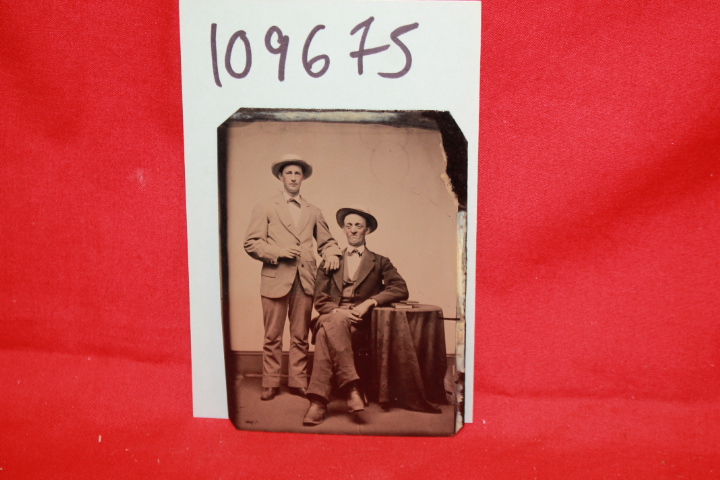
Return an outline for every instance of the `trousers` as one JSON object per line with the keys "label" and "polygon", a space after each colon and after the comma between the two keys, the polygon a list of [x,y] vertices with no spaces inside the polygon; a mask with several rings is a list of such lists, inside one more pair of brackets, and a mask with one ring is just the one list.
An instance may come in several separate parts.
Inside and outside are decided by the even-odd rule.
{"label": "trousers", "polygon": [[363,340],[365,331],[361,327],[349,321],[343,314],[332,313],[323,315],[318,318],[319,326],[317,332],[312,374],[310,380],[307,393],[321,397],[327,401],[330,397],[333,378],[341,389],[350,383],[359,379],[355,365],[353,345]]}
{"label": "trousers", "polygon": [[308,340],[308,334],[313,302],[313,297],[305,293],[298,274],[289,293],[283,297],[277,298],[261,297],[264,326],[263,359],[263,368],[262,387],[280,387],[282,355],[282,337],[286,318],[289,318],[290,342],[289,353],[288,386],[299,388],[306,388],[308,380],[307,368]]}

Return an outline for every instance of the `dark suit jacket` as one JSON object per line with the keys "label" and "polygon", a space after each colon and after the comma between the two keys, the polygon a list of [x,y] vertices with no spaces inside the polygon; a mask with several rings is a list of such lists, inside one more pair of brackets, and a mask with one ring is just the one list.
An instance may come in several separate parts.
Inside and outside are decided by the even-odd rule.
{"label": "dark suit jacket", "polygon": [[[380,307],[407,299],[409,295],[406,283],[388,258],[370,251],[366,248],[357,271],[355,293],[353,303],[358,304],[368,299],[375,299]],[[340,259],[340,268],[333,272],[327,273],[320,265],[314,291],[314,307],[321,315],[330,313],[339,306],[342,294],[344,263],[344,250],[343,255]],[[312,325],[313,334],[317,333],[317,322],[315,318]],[[371,314],[371,310],[363,318],[366,323]]]}

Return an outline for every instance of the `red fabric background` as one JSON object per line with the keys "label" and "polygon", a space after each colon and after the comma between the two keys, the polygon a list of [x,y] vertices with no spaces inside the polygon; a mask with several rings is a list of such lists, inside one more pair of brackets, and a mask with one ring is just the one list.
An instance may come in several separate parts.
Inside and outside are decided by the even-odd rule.
{"label": "red fabric background", "polygon": [[0,2],[0,259],[0,478],[424,478],[720,478],[720,262],[718,252],[720,237],[720,8],[716,2],[566,1],[485,1],[483,7],[480,178],[477,295],[476,422],[451,439],[352,437],[237,432],[228,421],[192,418],[178,9],[174,1],[75,2]]}

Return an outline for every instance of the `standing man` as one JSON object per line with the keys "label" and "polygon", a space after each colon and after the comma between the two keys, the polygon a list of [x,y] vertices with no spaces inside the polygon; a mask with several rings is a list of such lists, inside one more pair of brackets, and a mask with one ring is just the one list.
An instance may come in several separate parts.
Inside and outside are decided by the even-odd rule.
{"label": "standing man", "polygon": [[271,173],[284,184],[282,193],[256,205],[247,230],[244,248],[250,256],[262,262],[260,293],[263,311],[264,331],[263,355],[262,400],[271,400],[279,393],[282,353],[282,336],[287,315],[290,327],[289,372],[288,385],[295,394],[305,396],[308,379],[307,368],[308,332],[313,302],[313,292],[316,275],[316,262],[313,251],[313,237],[317,242],[317,251],[322,256],[325,268],[333,270],[338,268],[341,251],[331,234],[320,210],[306,201],[300,194],[301,183],[312,175],[312,167],[298,155],[288,154],[272,164]]}
{"label": "standing man", "polygon": [[315,308],[320,314],[312,326],[316,341],[313,369],[307,394],[311,403],[303,419],[303,424],[308,426],[317,425],[325,419],[333,378],[342,392],[346,394],[348,409],[352,413],[364,410],[364,402],[358,390],[357,383],[359,379],[354,362],[354,347],[359,342],[366,341],[372,308],[406,300],[409,294],[406,283],[388,258],[372,252],[365,245],[365,236],[377,229],[377,219],[364,208],[342,208],[337,212],[336,219],[345,232],[349,246],[343,252],[339,268],[333,272],[320,271],[315,286]]}

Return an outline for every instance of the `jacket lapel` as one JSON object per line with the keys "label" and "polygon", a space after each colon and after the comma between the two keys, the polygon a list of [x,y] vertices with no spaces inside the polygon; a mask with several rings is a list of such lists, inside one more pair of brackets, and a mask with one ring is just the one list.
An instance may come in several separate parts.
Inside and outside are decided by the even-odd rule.
{"label": "jacket lapel", "polygon": [[357,270],[356,275],[355,283],[356,287],[360,285],[372,270],[374,268],[375,258],[374,254],[370,251],[366,247]]}
{"label": "jacket lapel", "polygon": [[289,212],[287,204],[282,194],[279,194],[275,199],[276,208],[276,212],[283,225],[287,228],[289,232],[299,240],[298,232],[295,225],[293,220]]}
{"label": "jacket lapel", "polygon": [[302,233],[310,221],[309,204],[304,198],[300,198],[301,210],[301,215],[299,223],[297,230],[298,234]]}
{"label": "jacket lapel", "polygon": [[333,273],[333,278],[336,284],[338,291],[342,293],[343,277],[345,265],[345,255],[346,249],[343,249],[342,254],[340,258],[340,265],[338,269]]}

